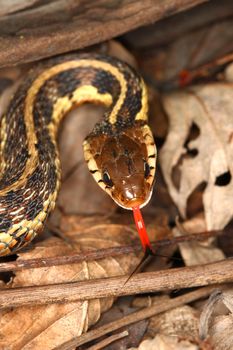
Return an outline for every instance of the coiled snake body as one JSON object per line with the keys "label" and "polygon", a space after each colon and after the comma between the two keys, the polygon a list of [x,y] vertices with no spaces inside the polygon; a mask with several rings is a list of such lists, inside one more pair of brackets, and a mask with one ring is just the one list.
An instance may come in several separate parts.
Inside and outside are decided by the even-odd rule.
{"label": "coiled snake body", "polygon": [[156,150],[151,131],[147,123],[147,116],[148,104],[146,87],[141,77],[131,68],[126,64],[114,58],[96,55],[81,54],[83,55],[68,55],[58,58],[48,60],[33,70],[21,85],[12,99],[6,113],[1,119],[0,131],[1,135],[0,152],[1,159],[0,194],[0,255],[6,255],[15,252],[32,240],[42,228],[49,214],[53,210],[59,189],[61,176],[59,156],[56,138],[58,128],[63,117],[73,108],[85,102],[101,103],[107,107],[103,118],[94,128],[84,141],[83,146],[85,159],[89,169],[97,183],[122,207],[129,209],[135,206],[144,206],[151,197],[155,171]]}

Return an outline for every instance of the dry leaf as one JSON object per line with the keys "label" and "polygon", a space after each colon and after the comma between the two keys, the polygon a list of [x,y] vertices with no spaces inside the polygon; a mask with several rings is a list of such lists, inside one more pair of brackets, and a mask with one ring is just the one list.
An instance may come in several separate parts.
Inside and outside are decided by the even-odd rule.
{"label": "dry leaf", "polygon": [[198,350],[199,348],[198,346],[182,340],[178,340],[177,338],[163,335],[157,335],[156,337],[152,339],[148,339],[143,341],[138,348],[132,348],[127,350]]}
{"label": "dry leaf", "polygon": [[[193,348],[193,343],[199,343],[199,337],[198,329],[199,321],[199,312],[189,306],[183,305],[185,306],[178,307],[161,314],[159,314],[149,319],[149,324],[144,338],[151,338],[153,339],[143,341],[138,348],[139,350],[144,349],[146,350],[151,349],[155,350],[168,349],[198,349],[195,347]],[[152,305],[163,303],[169,300],[169,295],[160,295],[162,296],[151,297],[150,299],[142,298],[135,298],[133,305],[144,306]],[[143,305],[137,303],[142,301],[145,304]]]}
{"label": "dry leaf", "polygon": [[[29,307],[22,307],[0,312],[0,348],[10,350],[30,350],[51,349],[72,338],[78,336],[99,320],[101,313],[111,307],[114,298],[107,298],[81,302],[77,302]],[[51,237],[37,243],[34,248],[31,244],[29,251],[19,253],[21,259],[66,255],[78,252],[131,244],[139,241],[136,230],[125,224],[117,224],[109,218],[105,219],[101,216],[84,217],[80,216],[62,216],[60,220],[61,230],[68,239],[69,243],[57,238]],[[140,254],[129,254],[116,257],[109,257],[104,259],[76,264],[18,271],[10,287],[16,287],[51,284],[127,274],[133,270],[141,258]],[[159,219],[150,222],[151,229],[148,234],[163,238],[169,232],[168,227],[163,227]],[[126,215],[121,215],[123,223],[130,216]],[[119,216],[114,220],[119,222]]]}
{"label": "dry leaf", "polygon": [[[64,339],[68,339],[72,336],[81,334],[85,328],[88,306],[87,302],[68,303],[64,305],[53,305],[34,307],[23,307],[1,313],[1,325],[0,348],[9,350],[28,349],[52,349],[56,344],[60,344]],[[65,281],[87,278],[88,274],[83,264],[78,264],[71,266],[61,266],[49,268],[27,270],[17,273],[13,283],[12,287],[28,285],[36,285],[54,283]],[[28,252],[20,254],[23,259],[37,257],[45,257],[68,253],[71,249],[58,239],[51,238]]]}
{"label": "dry leaf", "polygon": [[233,320],[233,296],[232,289],[223,292],[217,291],[213,292],[202,313],[200,322],[201,326],[201,335],[206,337],[208,332],[210,341],[214,349],[221,350],[231,350],[233,347],[233,338],[232,334]]}
{"label": "dry leaf", "polygon": [[[183,260],[184,258],[185,265],[189,266],[205,264],[224,259],[225,257],[223,252],[218,248],[213,245],[213,238],[203,242],[184,242],[178,244]],[[199,216],[189,220],[182,223],[182,227],[187,235],[192,233],[205,232],[206,230],[206,224],[203,215]],[[173,233],[175,237],[183,235],[185,233],[180,232],[178,227],[173,228]]]}
{"label": "dry leaf", "polygon": [[[233,216],[233,210],[231,205],[233,193],[233,182],[232,178],[233,172],[233,117],[233,90],[231,84],[217,83],[204,86],[198,86],[188,89],[183,92],[177,92],[163,97],[164,107],[169,117],[170,127],[169,133],[160,154],[161,165],[165,179],[172,197],[179,209],[182,216],[186,217],[187,201],[189,197],[198,185],[205,183],[206,185],[203,196],[203,200],[207,230],[221,229],[230,221]],[[178,167],[180,172],[180,181],[177,187],[173,180],[173,172],[175,167]],[[187,142],[190,132],[194,126],[200,132],[195,139]]]}
{"label": "dry leaf", "polygon": [[233,63],[229,64],[225,70],[225,78],[227,81],[232,83],[233,81]]}
{"label": "dry leaf", "polygon": [[229,315],[216,317],[215,321],[213,325],[210,330],[211,340],[211,342],[214,347],[214,349],[221,350],[232,350],[233,346],[233,335],[232,331],[233,325],[233,315],[231,314]]}
{"label": "dry leaf", "polygon": [[[151,317],[148,329],[150,336],[154,336],[157,334],[176,337],[187,341],[194,342],[198,342],[198,329],[199,313],[195,310],[189,306],[185,305],[184,306],[173,309],[155,317]],[[155,305],[156,298],[153,303]]]}
{"label": "dry leaf", "polygon": [[[180,339],[184,340],[188,343],[198,343],[199,339],[198,324],[199,326],[199,312],[190,306],[184,305],[185,306],[178,307],[161,314],[155,316],[150,318],[146,336],[152,338],[156,336],[155,335],[172,337],[176,340]],[[161,302],[165,302],[171,298],[167,295],[151,297],[152,305],[160,304]]]}
{"label": "dry leaf", "polygon": [[[31,350],[44,349],[49,350],[87,330],[91,325],[98,321],[101,313],[111,307],[114,298],[105,299],[80,302],[76,302],[35,307],[23,307],[1,312],[0,331],[0,348],[10,350]],[[127,273],[132,270],[139,260],[132,254],[129,255],[95,261],[85,262],[76,264],[18,271],[11,286],[16,287],[34,285],[42,285],[51,284],[120,275]],[[78,218],[79,233],[75,230],[67,235],[73,241],[73,247],[58,238],[49,238],[37,244],[35,248],[24,253],[20,253],[20,259],[24,259],[44,257],[72,254],[74,250],[80,252],[86,250],[118,246],[124,242],[124,244],[129,244],[133,236],[133,230],[127,231],[123,225],[109,225],[107,224],[95,225],[96,220],[92,218],[92,227],[89,234],[87,227],[81,227],[80,223]]]}

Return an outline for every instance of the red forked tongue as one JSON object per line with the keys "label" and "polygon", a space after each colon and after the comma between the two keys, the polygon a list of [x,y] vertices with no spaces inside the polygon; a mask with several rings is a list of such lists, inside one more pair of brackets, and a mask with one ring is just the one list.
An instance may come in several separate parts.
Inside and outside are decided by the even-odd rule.
{"label": "red forked tongue", "polygon": [[141,242],[144,251],[144,255],[139,263],[130,274],[126,281],[125,281],[124,285],[129,281],[134,274],[140,271],[147,262],[149,257],[154,256],[155,254],[152,247],[148,236],[146,230],[139,206],[136,206],[132,208],[135,222],[137,229]]}
{"label": "red forked tongue", "polygon": [[141,213],[140,208],[137,206],[136,206],[132,208],[135,222],[137,229],[141,242],[141,243],[146,254],[147,255],[154,255],[153,249],[150,242],[149,238],[147,234],[145,226]]}

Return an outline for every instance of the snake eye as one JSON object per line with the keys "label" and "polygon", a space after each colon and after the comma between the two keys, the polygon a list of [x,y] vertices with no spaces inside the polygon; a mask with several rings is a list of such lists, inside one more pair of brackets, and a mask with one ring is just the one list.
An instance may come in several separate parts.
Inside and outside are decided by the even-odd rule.
{"label": "snake eye", "polygon": [[144,162],[144,174],[145,178],[148,178],[150,174],[150,168],[149,164],[145,161]]}
{"label": "snake eye", "polygon": [[106,185],[110,187],[114,186],[113,185],[113,183],[107,171],[106,170],[103,174],[103,180]]}

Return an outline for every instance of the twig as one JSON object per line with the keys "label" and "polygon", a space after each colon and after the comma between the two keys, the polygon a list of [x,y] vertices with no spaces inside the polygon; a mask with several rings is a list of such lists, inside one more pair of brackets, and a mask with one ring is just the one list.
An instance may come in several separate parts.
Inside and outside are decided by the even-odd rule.
{"label": "twig", "polygon": [[0,308],[18,307],[24,305],[38,305],[54,303],[61,303],[94,299],[99,298],[138,294],[143,293],[156,292],[164,290],[187,288],[223,283],[233,282],[233,258],[199,266],[186,267],[154,272],[148,272],[135,275],[124,285],[127,276],[106,278],[85,281],[73,282],[59,284],[13,288],[4,289],[0,291]]}
{"label": "twig", "polygon": [[[38,268],[43,267],[56,266],[68,264],[72,264],[84,261],[88,261],[97,260],[109,257],[113,257],[139,251],[141,251],[141,244],[134,244],[132,245],[122,246],[103,249],[99,249],[95,251],[89,251],[71,255],[52,257],[39,258],[23,260],[23,259],[15,261],[0,263],[0,272],[13,271],[17,271],[25,269]],[[166,246],[168,245],[191,241],[199,241],[224,233],[224,231],[205,231],[207,232],[196,233],[184,236],[181,236],[170,239],[164,239],[152,242],[153,247],[157,248]]]}
{"label": "twig", "polygon": [[115,341],[123,338],[129,335],[128,331],[124,330],[126,331],[120,332],[122,333],[115,334],[99,342],[99,343],[92,346],[87,349],[88,350],[99,350],[105,347]]}
{"label": "twig", "polygon": [[96,329],[94,329],[84,334],[77,338],[71,340],[55,348],[54,350],[70,350],[76,347],[98,338],[110,332],[114,331],[123,327],[140,321],[149,318],[158,314],[180,306],[194,301],[198,299],[207,297],[215,287],[205,287],[189,293],[183,295],[170,300],[162,301],[158,304],[147,307],[123,317],[120,319],[107,324]]}

